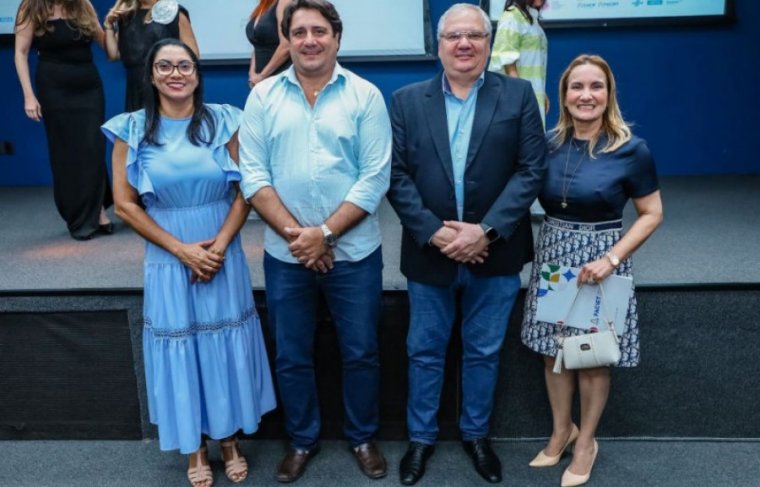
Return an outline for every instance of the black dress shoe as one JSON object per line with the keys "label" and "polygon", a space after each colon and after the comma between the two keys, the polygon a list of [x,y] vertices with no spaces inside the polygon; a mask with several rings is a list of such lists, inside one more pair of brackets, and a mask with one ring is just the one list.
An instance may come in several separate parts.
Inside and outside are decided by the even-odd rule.
{"label": "black dress shoe", "polygon": [[308,463],[319,451],[319,447],[315,447],[309,450],[290,448],[278,467],[276,478],[278,482],[285,483],[289,483],[294,481],[301,477],[305,471]]}
{"label": "black dress shoe", "polygon": [[99,224],[98,231],[103,234],[108,235],[110,235],[114,233],[114,227],[113,223],[110,222],[106,224]]}
{"label": "black dress shoe", "polygon": [[491,448],[489,441],[485,438],[462,442],[464,449],[472,459],[476,471],[487,481],[491,483],[497,483],[502,481],[501,465],[500,461]]}
{"label": "black dress shoe", "polygon": [[410,442],[408,449],[400,463],[400,480],[403,485],[413,485],[421,479],[425,472],[425,468],[426,462],[432,454],[434,450],[434,446],[416,442]]}

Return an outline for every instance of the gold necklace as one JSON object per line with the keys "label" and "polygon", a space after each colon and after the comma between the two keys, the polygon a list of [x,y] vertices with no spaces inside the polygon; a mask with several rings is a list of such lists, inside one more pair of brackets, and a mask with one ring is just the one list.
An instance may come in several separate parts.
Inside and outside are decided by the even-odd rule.
{"label": "gold necklace", "polygon": [[576,147],[572,138],[569,143],[564,169],[562,185],[562,197],[561,208],[565,209],[569,206],[566,199],[571,185],[575,178],[577,172],[585,157],[585,151],[581,152],[581,156],[575,166],[568,181],[568,172],[570,155],[573,151],[574,148],[577,153],[581,148]]}

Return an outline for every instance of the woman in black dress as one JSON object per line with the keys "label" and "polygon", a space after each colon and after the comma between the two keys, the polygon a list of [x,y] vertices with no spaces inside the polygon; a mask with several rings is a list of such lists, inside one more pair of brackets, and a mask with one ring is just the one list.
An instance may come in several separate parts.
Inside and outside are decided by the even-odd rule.
{"label": "woman in black dress", "polygon": [[291,0],[261,0],[252,13],[246,28],[246,34],[253,47],[249,72],[249,87],[251,88],[264,79],[282,72],[290,66],[289,44],[280,29],[282,14],[286,5]]}
{"label": "woman in black dress", "polygon": [[[92,60],[91,42],[94,38],[102,47],[103,35],[94,9],[88,0],[25,0],[20,4],[15,29],[15,64],[24,95],[25,113],[34,121],[43,121],[46,131],[53,182],[55,203],[60,214],[66,222],[71,236],[78,240],[89,240],[97,232],[110,234],[114,230],[103,208],[113,203],[105,163],[105,139],[98,129],[104,120],[104,96],[100,76]],[[28,57],[31,46],[39,52],[35,80],[37,95],[32,88]]]}
{"label": "woman in black dress", "polygon": [[[550,467],[558,464],[563,453],[574,443],[573,460],[562,475],[561,487],[582,486],[588,481],[599,449],[595,436],[610,390],[610,368],[606,367],[554,371],[562,336],[581,335],[590,331],[539,321],[536,317],[541,268],[544,263],[579,268],[578,283],[600,284],[611,275],[632,276],[631,256],[652,234],[662,221],[663,213],[658,180],[653,159],[645,141],[633,135],[618,106],[615,79],[607,62],[597,55],[581,55],[572,61],[560,78],[560,117],[557,126],[550,132],[547,179],[539,199],[547,215],[538,235],[532,273],[526,298],[521,341],[532,350],[543,356],[545,381],[553,418],[553,431],[547,445],[529,464],[533,467]],[[616,367],[636,367],[639,362],[639,331],[636,299],[634,294],[630,299],[623,333],[619,340],[621,355]],[[622,210],[630,199],[638,216],[626,233],[622,231]],[[572,404],[576,388],[580,396],[580,425],[576,426],[572,419]]]}
{"label": "woman in black dress", "polygon": [[[125,107],[125,111],[130,112],[138,110],[144,107],[141,84],[144,77],[146,55],[153,44],[161,39],[170,38],[180,39],[199,56],[199,51],[189,18],[188,11],[180,5],[172,19],[154,19],[152,9],[159,2],[155,0],[117,0],[114,6],[107,14],[104,22],[106,51],[110,60],[121,59],[127,71]],[[159,0],[169,5],[173,0]]]}

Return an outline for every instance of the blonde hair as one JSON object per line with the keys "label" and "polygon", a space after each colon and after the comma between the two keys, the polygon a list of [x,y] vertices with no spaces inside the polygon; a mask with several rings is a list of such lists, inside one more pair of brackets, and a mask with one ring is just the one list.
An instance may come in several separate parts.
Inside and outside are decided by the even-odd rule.
{"label": "blonde hair", "polygon": [[572,116],[565,105],[568,87],[568,80],[571,73],[576,67],[583,65],[592,65],[597,67],[606,75],[608,96],[606,111],[602,115],[602,125],[600,131],[591,138],[588,145],[589,154],[593,159],[595,148],[602,134],[606,135],[608,141],[601,149],[602,154],[615,151],[631,139],[632,135],[629,124],[623,118],[617,99],[615,78],[608,63],[602,57],[595,55],[581,54],[570,63],[561,76],[559,84],[559,99],[560,113],[558,123],[551,131],[550,143],[555,147],[559,147],[571,137],[574,128]]}
{"label": "blonde hair", "polygon": [[[140,8],[140,0],[117,0],[112,8],[115,10],[122,10],[128,12],[128,15],[134,15]],[[152,19],[152,10],[149,8],[144,20],[145,23],[149,23]]]}
{"label": "blonde hair", "polygon": [[82,0],[63,2],[58,2],[54,0],[24,0],[19,6],[16,23],[17,27],[27,23],[32,29],[35,36],[42,36],[46,31],[50,32],[54,29],[47,22],[55,4],[60,4],[64,12],[66,22],[69,26],[78,30],[82,36],[91,37],[95,36],[99,22],[95,11],[87,0]]}

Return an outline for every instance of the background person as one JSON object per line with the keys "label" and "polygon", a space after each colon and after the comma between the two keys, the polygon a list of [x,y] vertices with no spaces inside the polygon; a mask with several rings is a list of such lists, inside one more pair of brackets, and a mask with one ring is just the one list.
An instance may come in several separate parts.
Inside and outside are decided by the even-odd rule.
{"label": "background person", "polygon": [[[55,202],[58,212],[66,222],[70,235],[76,240],[88,240],[98,232],[109,234],[113,232],[113,227],[103,208],[111,206],[112,198],[105,161],[105,139],[98,129],[104,119],[104,94],[100,76],[92,60],[91,44],[94,39],[103,46],[103,35],[95,10],[88,0],[24,0],[19,7],[15,29],[15,65],[24,96],[24,111],[31,120],[43,122],[47,138]],[[39,52],[35,78],[36,96],[32,87],[28,56],[32,46]]]}
{"label": "background person", "polygon": [[146,56],[153,43],[166,38],[178,38],[191,48],[198,57],[199,51],[189,18],[188,10],[180,6],[176,16],[168,23],[161,23],[154,21],[151,9],[160,0],[117,0],[106,16],[104,24],[106,50],[110,60],[121,60],[126,69],[126,82],[125,111],[129,112],[141,109],[144,105],[142,90]]}
{"label": "background person", "polygon": [[238,483],[247,477],[247,465],[233,436],[239,431],[255,433],[262,415],[276,406],[263,337],[253,299],[248,267],[238,234],[249,210],[237,188],[240,176],[236,163],[238,151],[237,138],[240,110],[226,105],[203,104],[203,81],[194,51],[177,39],[165,39],[155,44],[148,53],[144,88],[146,109],[119,115],[103,125],[103,130],[114,143],[113,158],[116,213],[146,239],[144,266],[144,315],[143,345],[150,420],[158,426],[160,448],[190,454],[188,476],[193,486],[208,487],[212,481],[204,437],[221,440],[221,449],[228,479]]}
{"label": "background person", "polygon": [[246,27],[246,35],[253,47],[249,71],[249,87],[251,88],[267,77],[278,74],[288,68],[290,64],[289,42],[280,29],[283,11],[285,7],[291,0],[261,0],[253,11]]}
{"label": "background person", "polygon": [[546,80],[548,49],[547,38],[541,26],[539,12],[545,6],[545,0],[507,0],[504,11],[498,22],[490,60],[489,70],[530,81],[537,99],[542,119],[545,127],[545,117],[549,109],[549,101],[545,90]]}
{"label": "background person", "polygon": [[[567,447],[575,441],[574,459],[562,476],[561,486],[583,485],[589,478],[598,450],[595,433],[609,394],[610,374],[608,367],[574,370],[563,369],[561,374],[552,373],[558,346],[555,338],[561,333],[567,336],[588,333],[587,330],[568,328],[562,330],[554,324],[535,321],[540,268],[545,262],[582,268],[577,282],[602,282],[611,274],[632,276],[630,255],[651,236],[662,220],[662,205],[654,163],[646,143],[632,134],[618,107],[615,79],[609,65],[600,56],[582,55],[572,61],[560,79],[559,99],[561,110],[558,124],[550,134],[547,181],[539,199],[548,214],[539,234],[522,327],[522,340],[525,345],[544,356],[546,385],[553,415],[553,431],[548,444],[530,464],[535,467],[555,466]],[[639,363],[639,339],[636,298],[632,295],[620,344],[622,357],[617,367],[633,367]],[[623,209],[630,198],[639,216],[626,233],[621,235]],[[580,429],[573,424],[571,411],[576,382],[581,404]]]}

